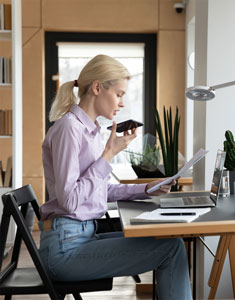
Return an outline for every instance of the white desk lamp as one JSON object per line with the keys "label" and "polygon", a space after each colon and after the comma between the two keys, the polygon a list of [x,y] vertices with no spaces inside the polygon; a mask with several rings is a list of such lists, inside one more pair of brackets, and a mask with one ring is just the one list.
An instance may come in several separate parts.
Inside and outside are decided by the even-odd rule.
{"label": "white desk lamp", "polygon": [[215,96],[215,90],[220,88],[227,87],[233,85],[235,85],[235,81],[234,81],[226,83],[217,85],[211,87],[203,86],[197,86],[191,87],[186,89],[185,93],[186,97],[192,100],[205,101],[212,100]]}

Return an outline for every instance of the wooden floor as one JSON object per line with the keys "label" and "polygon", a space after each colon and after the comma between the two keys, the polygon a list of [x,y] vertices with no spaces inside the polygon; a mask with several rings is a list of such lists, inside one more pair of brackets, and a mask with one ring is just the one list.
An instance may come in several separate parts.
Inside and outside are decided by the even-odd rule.
{"label": "wooden floor", "polygon": [[[98,292],[90,293],[85,293],[81,294],[83,300],[121,300],[119,299],[126,300],[149,300],[153,298],[151,294],[140,295],[136,296],[136,284],[132,277],[120,277],[118,278],[114,278],[113,287],[111,291]],[[32,264],[31,258],[30,258],[24,245],[23,244],[20,257],[20,261],[19,266],[25,266],[23,267],[31,266]],[[49,296],[45,295],[38,296],[36,295],[31,295],[27,296],[14,296],[11,298],[18,300],[44,300],[50,299]],[[151,283],[152,274],[151,272],[140,275],[142,283]],[[35,241],[38,245],[39,239],[39,232],[37,231],[33,233]],[[67,295],[66,300],[70,300],[74,299],[72,295]],[[5,298],[2,296],[0,296],[0,300],[2,300]]]}

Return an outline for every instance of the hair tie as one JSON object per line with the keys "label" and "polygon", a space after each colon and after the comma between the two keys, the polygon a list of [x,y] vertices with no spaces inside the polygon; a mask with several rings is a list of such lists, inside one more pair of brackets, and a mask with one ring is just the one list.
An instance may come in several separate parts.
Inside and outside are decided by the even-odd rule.
{"label": "hair tie", "polygon": [[76,80],[74,80],[74,87],[78,87],[78,81]]}

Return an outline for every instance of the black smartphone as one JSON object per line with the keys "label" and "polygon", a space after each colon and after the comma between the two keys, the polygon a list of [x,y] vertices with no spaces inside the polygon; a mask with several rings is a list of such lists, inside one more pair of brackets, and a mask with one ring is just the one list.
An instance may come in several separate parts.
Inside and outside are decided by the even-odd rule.
{"label": "black smartphone", "polygon": [[[144,125],[143,123],[130,119],[131,120],[124,121],[120,123],[117,124],[117,127],[116,132],[120,132],[119,133],[130,130],[134,128],[136,128]],[[107,129],[112,130],[112,126],[108,126],[110,127],[107,127]]]}

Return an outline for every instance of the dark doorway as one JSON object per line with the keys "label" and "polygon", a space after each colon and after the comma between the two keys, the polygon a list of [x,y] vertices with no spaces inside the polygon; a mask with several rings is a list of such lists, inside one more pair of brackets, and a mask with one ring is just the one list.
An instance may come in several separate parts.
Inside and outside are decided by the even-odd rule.
{"label": "dark doorway", "polygon": [[55,96],[56,92],[56,81],[52,80],[52,76],[58,73],[58,51],[57,42],[83,42],[90,43],[88,42],[107,43],[144,43],[145,47],[144,48],[145,55],[144,64],[144,117],[144,133],[149,133],[155,136],[154,116],[152,112],[156,104],[156,34],[126,34],[120,33],[116,34],[104,33],[88,33],[66,32],[45,32],[45,59],[46,81],[46,132],[51,125],[48,119],[49,112],[52,100]]}

